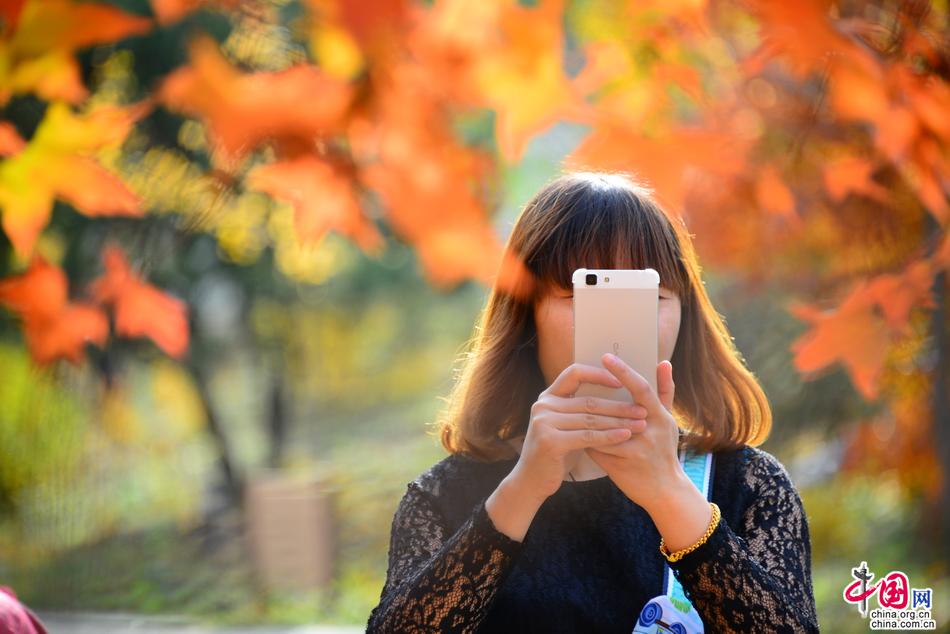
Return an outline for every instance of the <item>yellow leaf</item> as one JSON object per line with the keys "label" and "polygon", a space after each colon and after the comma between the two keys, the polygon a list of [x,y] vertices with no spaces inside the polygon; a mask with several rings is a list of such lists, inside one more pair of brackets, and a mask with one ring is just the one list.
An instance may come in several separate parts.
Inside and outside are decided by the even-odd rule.
{"label": "yellow leaf", "polygon": [[61,100],[76,104],[88,95],[81,81],[79,67],[72,55],[77,49],[110,42],[151,30],[152,23],[150,19],[130,14],[108,4],[92,2],[73,2],[69,0],[29,0],[23,6],[17,18],[12,34],[0,41],[0,106],[14,93],[34,93],[46,100]]}
{"label": "yellow leaf", "polygon": [[85,215],[141,215],[138,199],[119,178],[100,165],[95,158],[96,152],[121,142],[135,121],[144,111],[142,107],[122,108],[104,106],[84,114],[73,114],[67,105],[57,102],[50,105],[34,136],[22,150],[0,163],[0,210],[3,227],[19,256],[24,257],[31,252],[36,238],[48,222],[53,202],[56,198],[69,202]]}

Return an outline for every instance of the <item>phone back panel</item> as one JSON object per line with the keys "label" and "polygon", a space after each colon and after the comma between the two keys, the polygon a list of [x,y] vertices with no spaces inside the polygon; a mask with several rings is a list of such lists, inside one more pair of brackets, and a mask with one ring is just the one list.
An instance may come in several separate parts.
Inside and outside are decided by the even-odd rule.
{"label": "phone back panel", "polygon": [[[646,379],[656,392],[656,367],[658,363],[658,296],[659,276],[655,270],[601,270],[578,269],[573,275],[574,339],[574,362],[603,368],[600,358],[604,353],[613,352]],[[627,388],[612,388],[598,384],[582,383],[575,396],[589,395],[630,402],[635,401]],[[585,279],[587,273],[597,274],[597,285],[587,286]]]}

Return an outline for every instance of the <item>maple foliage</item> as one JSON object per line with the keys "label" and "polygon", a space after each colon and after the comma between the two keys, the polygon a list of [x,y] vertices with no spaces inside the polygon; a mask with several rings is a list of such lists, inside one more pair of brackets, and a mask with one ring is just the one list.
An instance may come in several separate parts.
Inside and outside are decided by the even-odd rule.
{"label": "maple foliage", "polygon": [[107,4],[99,3],[74,2],[70,0],[25,0],[3,4],[3,30],[0,39],[0,105],[17,93],[34,93],[45,99],[77,103],[88,96],[88,91],[82,81],[74,54],[78,49],[92,45],[106,43],[131,35],[144,33],[153,27],[151,20],[129,14]]}
{"label": "maple foliage", "polygon": [[103,106],[78,115],[70,111],[64,103],[53,103],[29,143],[24,143],[10,127],[5,128],[6,159],[0,165],[0,205],[3,227],[18,253],[25,255],[31,253],[36,238],[48,222],[54,200],[60,199],[72,204],[77,211],[87,215],[115,215],[138,216],[142,213],[138,197],[115,175],[96,160],[96,152],[110,145],[114,146],[124,139],[134,122],[143,112],[144,108],[121,108]]}
{"label": "maple foliage", "polygon": [[344,82],[327,75],[313,65],[299,65],[277,73],[242,73],[232,67],[221,55],[216,44],[206,37],[193,41],[190,51],[191,64],[172,73],[157,92],[157,98],[170,107],[199,117],[206,122],[217,160],[224,166],[233,169],[238,161],[265,142],[294,147],[307,147],[306,140],[338,132],[342,129],[347,109],[353,98],[353,89]]}
{"label": "maple foliage", "polygon": [[471,3],[454,1],[436,3],[431,14],[424,17],[414,47],[421,59],[452,74],[439,76],[446,84],[460,84],[455,90],[460,101],[469,105],[491,108],[496,114],[495,133],[501,157],[512,163],[522,156],[527,140],[560,120],[578,116],[581,108],[581,94],[572,84],[563,69],[564,37],[563,23],[564,1],[538,2],[534,7],[523,6],[516,2]]}
{"label": "maple foliage", "polygon": [[[191,39],[185,62],[155,83],[151,98],[134,106],[93,103],[76,64],[79,49],[172,26],[198,10],[222,12],[245,26],[278,20],[268,3],[221,0],[152,0],[153,18],[129,15],[105,3],[27,0],[5,4],[0,15],[0,104],[25,93],[49,101],[46,115],[30,139],[0,120],[0,206],[3,230],[25,266],[58,199],[84,215],[141,215],[149,205],[101,159],[129,138],[152,106],[192,119],[202,134],[212,177],[292,206],[298,241],[316,246],[329,231],[341,234],[372,256],[384,244],[378,223],[415,248],[428,280],[444,287],[472,278],[518,293],[526,292],[524,264],[508,259],[491,221],[500,170],[521,158],[530,140],[562,120],[586,126],[581,140],[564,162],[566,167],[630,171],[646,180],[668,209],[686,220],[708,265],[739,272],[749,281],[778,280],[802,297],[787,308],[807,329],[792,345],[795,367],[810,378],[842,366],[864,398],[884,401],[907,429],[927,412],[891,368],[899,351],[925,339],[918,322],[937,307],[930,290],[949,265],[950,75],[945,36],[946,9],[924,3],[747,0],[741,3],[590,0],[581,7],[560,0],[468,2],[303,0],[281,63],[266,63],[268,54],[244,57],[205,34]],[[184,350],[183,307],[136,279],[124,259],[109,249],[106,275],[96,286],[96,297],[116,310],[117,333],[151,337],[171,355]],[[465,130],[472,121],[488,140]]]}
{"label": "maple foliage", "polygon": [[180,20],[188,14],[205,6],[234,9],[241,0],[152,0],[151,3],[153,10],[158,21],[163,24],[168,24]]}
{"label": "maple foliage", "polygon": [[[834,19],[829,2],[809,1],[800,3],[748,2],[759,24],[761,45],[750,53],[725,61],[710,56],[709,63],[722,65],[734,83],[725,92],[713,84],[688,84],[674,69],[678,54],[702,49],[695,40],[715,40],[708,20],[696,20],[695,5],[682,16],[671,5],[668,20],[651,20],[643,7],[630,2],[624,15],[633,26],[621,34],[632,38],[647,31],[663,54],[647,68],[654,81],[652,90],[644,88],[645,81],[617,82],[591,110],[593,128],[571,156],[572,164],[642,173],[674,211],[682,211],[696,228],[701,251],[709,261],[763,277],[778,269],[761,255],[779,254],[826,227],[832,204],[844,205],[850,195],[863,196],[879,204],[868,211],[878,215],[899,202],[876,178],[889,168],[905,177],[904,186],[916,194],[919,209],[931,213],[939,228],[945,226],[947,193],[946,82],[937,75],[913,71],[910,60],[878,53],[862,39],[862,19]],[[879,395],[878,379],[889,350],[907,331],[912,308],[933,309],[927,290],[938,272],[946,268],[946,260],[932,255],[905,260],[906,273],[881,275],[844,296],[838,309],[827,311],[798,303],[791,310],[813,328],[793,345],[797,368],[812,375],[839,362],[848,370],[861,394],[870,399]],[[774,130],[802,135],[800,119],[789,105],[794,101],[810,107],[821,98],[806,86],[815,75],[824,76],[831,105],[825,116],[839,125],[810,131],[815,152],[834,149],[840,157],[824,167],[819,179],[803,175],[817,167],[793,163],[776,148],[777,134],[765,134],[764,121]],[[628,50],[612,38],[585,43],[593,61],[589,75],[581,73],[577,80],[599,82],[603,76],[620,76],[632,66]],[[664,96],[672,82],[692,97],[691,122],[682,122]],[[854,148],[869,125],[870,156],[864,149],[858,155],[841,140],[842,130],[853,123]],[[926,24],[908,28],[907,42],[929,42]],[[658,97],[645,101],[627,91],[635,89]],[[707,11],[715,28],[716,11]]]}
{"label": "maple foliage", "polygon": [[301,241],[307,243],[318,242],[330,228],[350,238],[367,251],[378,249],[382,243],[382,237],[374,225],[365,218],[351,180],[327,162],[311,155],[254,168],[247,176],[248,186],[268,193],[276,198],[291,202],[295,208],[295,230]]}
{"label": "maple foliage", "polygon": [[126,337],[147,337],[153,340],[159,348],[172,357],[181,357],[187,349],[188,341],[187,307],[184,302],[163,292],[140,279],[132,270],[122,250],[111,244],[103,250],[104,274],[92,284],[90,292],[98,301],[114,310],[116,333]]}
{"label": "maple foliage", "polygon": [[84,347],[87,342],[103,347],[109,333],[109,324],[105,309],[110,306],[114,311],[116,334],[126,337],[149,337],[170,356],[181,357],[188,345],[187,308],[183,302],[144,282],[132,272],[122,251],[112,244],[103,253],[105,273],[90,286],[87,299],[79,302],[70,301],[66,274],[39,255],[34,256],[28,269],[23,274],[0,280],[0,302],[21,318],[29,349],[38,363],[48,363],[62,357],[76,364],[84,359]]}
{"label": "maple foliage", "polygon": [[75,303],[68,300],[68,285],[65,273],[36,255],[27,271],[20,275],[0,280],[0,302],[22,319],[27,342],[34,359],[39,363],[48,363],[58,358],[64,358],[76,364],[84,360],[84,345],[89,342],[102,347],[108,335],[108,322],[105,314],[100,308],[90,303]]}

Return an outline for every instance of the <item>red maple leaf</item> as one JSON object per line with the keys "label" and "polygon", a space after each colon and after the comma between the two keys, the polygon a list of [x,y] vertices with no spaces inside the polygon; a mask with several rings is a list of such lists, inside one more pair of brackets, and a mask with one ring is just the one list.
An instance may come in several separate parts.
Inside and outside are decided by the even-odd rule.
{"label": "red maple leaf", "polygon": [[115,312],[115,327],[118,334],[129,337],[149,337],[167,354],[178,359],[187,351],[189,337],[187,319],[187,307],[184,302],[144,282],[132,271],[122,250],[112,244],[102,251],[106,270],[91,286],[92,294],[104,304],[112,306]]}
{"label": "red maple leaf", "polygon": [[84,359],[84,346],[88,341],[102,348],[108,336],[108,321],[105,315],[98,307],[85,303],[73,303],[68,301],[68,282],[62,270],[48,263],[41,256],[35,256],[26,272],[0,281],[0,302],[21,318],[28,347],[34,360],[42,365],[62,357],[77,365]]}

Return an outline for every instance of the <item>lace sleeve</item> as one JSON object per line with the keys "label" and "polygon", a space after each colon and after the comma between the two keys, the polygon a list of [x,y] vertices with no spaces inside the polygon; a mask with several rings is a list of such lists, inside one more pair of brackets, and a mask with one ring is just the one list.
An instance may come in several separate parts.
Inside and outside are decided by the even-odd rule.
{"label": "lace sleeve", "polygon": [[741,537],[722,519],[706,543],[670,566],[690,600],[701,616],[708,632],[819,632],[811,576],[811,549],[807,520],[801,500],[784,468],[775,458],[759,451],[759,459],[753,459],[745,476],[746,482],[755,493],[754,501],[742,516]]}
{"label": "lace sleeve", "polygon": [[378,605],[371,611],[366,632],[474,632],[485,616],[521,545],[496,529],[485,509],[485,500],[480,501],[469,518],[446,540],[445,522],[428,494],[411,482],[393,518],[387,576]]}

